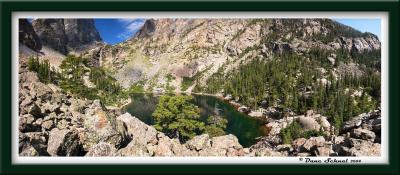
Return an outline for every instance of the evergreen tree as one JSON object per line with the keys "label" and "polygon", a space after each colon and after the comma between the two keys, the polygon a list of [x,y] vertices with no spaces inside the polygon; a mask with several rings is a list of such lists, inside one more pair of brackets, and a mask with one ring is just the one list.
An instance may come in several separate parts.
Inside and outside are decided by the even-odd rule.
{"label": "evergreen tree", "polygon": [[159,102],[153,114],[156,129],[165,133],[171,137],[177,137],[182,142],[184,142],[196,135],[201,134],[204,130],[205,124],[199,120],[200,117],[199,112],[200,112],[198,107],[190,103],[191,97],[182,95],[180,96],[171,96],[165,95],[160,97]]}

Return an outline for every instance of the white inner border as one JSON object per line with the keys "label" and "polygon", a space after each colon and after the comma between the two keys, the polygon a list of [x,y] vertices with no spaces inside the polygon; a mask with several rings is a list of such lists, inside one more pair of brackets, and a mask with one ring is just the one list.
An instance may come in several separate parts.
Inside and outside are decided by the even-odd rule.
{"label": "white inner border", "polygon": [[[12,12],[12,60],[13,64],[12,71],[13,78],[12,83],[13,92],[12,97],[12,164],[301,164],[308,165],[316,163],[304,163],[304,161],[299,161],[299,157],[20,157],[18,153],[18,124],[19,120],[18,113],[18,55],[19,51],[18,38],[18,19],[21,18],[331,18],[336,19],[340,18],[363,19],[381,19],[381,68],[382,72],[381,87],[382,130],[381,143],[381,157],[331,157],[339,160],[348,159],[349,163],[352,160],[361,160],[361,164],[389,164],[388,125],[389,120],[388,95],[388,65],[389,61],[388,54],[388,14],[385,12]],[[315,160],[321,160],[323,163],[328,157],[309,157]]]}

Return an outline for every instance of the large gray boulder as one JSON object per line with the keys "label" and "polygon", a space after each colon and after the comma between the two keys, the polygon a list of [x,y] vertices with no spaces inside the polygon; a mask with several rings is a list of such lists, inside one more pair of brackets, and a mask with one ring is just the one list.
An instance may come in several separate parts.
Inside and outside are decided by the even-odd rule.
{"label": "large gray boulder", "polygon": [[123,148],[118,150],[117,155],[118,156],[136,157],[147,157],[152,156],[149,151],[145,145],[140,145],[135,141],[131,141],[127,146]]}
{"label": "large gray boulder", "polygon": [[108,115],[107,110],[102,103],[98,100],[94,100],[90,107],[85,110],[85,115],[83,124],[85,129],[85,133],[84,131],[81,138],[83,141],[83,147],[86,151],[93,146],[101,141],[109,143],[117,148],[123,143],[125,138],[122,133],[118,131],[118,126],[122,126],[118,124],[117,125],[117,121]]}
{"label": "large gray boulder", "polygon": [[353,129],[351,133],[351,136],[355,138],[366,140],[373,142],[374,141],[376,136],[374,132],[372,131],[360,128],[356,128],[358,129]]}
{"label": "large gray boulder", "polygon": [[73,131],[65,129],[66,130],[60,130],[57,128],[55,128],[50,131],[48,143],[47,152],[52,156],[77,156],[81,154],[80,146],[77,133]]}
{"label": "large gray boulder", "polygon": [[29,132],[25,133],[19,133],[19,152],[21,156],[48,156],[47,149],[47,139],[48,135],[46,133],[40,132]]}
{"label": "large gray boulder", "polygon": [[380,156],[381,145],[379,143],[375,143],[368,141],[360,139],[357,139],[351,138],[347,141],[349,142],[349,147],[343,147],[343,150],[347,156],[358,156],[356,157],[363,156]]}
{"label": "large gray boulder", "polygon": [[298,120],[299,120],[299,122],[304,130],[308,131],[309,130],[314,130],[319,131],[320,127],[321,127],[319,123],[314,118],[310,117],[300,116]]}
{"label": "large gray boulder", "polygon": [[213,136],[211,143],[212,141],[212,148],[219,149],[224,149],[233,148],[238,149],[242,148],[242,145],[239,144],[237,137],[231,134],[222,136],[214,137]]}
{"label": "large gray boulder", "polygon": [[306,140],[304,144],[302,146],[305,150],[309,151],[313,151],[311,150],[318,148],[316,147],[320,147],[324,146],[325,142],[325,141],[324,137],[320,136],[318,137],[312,137]]}
{"label": "large gray boulder", "polygon": [[106,157],[115,156],[117,151],[117,150],[114,145],[108,144],[110,143],[100,142],[89,149],[89,150],[85,156],[88,157]]}
{"label": "large gray boulder", "polygon": [[132,116],[128,113],[126,113],[122,115],[117,117],[117,120],[123,123],[123,124],[126,128],[127,133],[131,139],[136,141],[137,143],[142,145],[146,145],[149,143],[153,143],[153,144],[157,143],[157,131],[155,128],[148,125],[144,123],[135,117]]}
{"label": "large gray boulder", "polygon": [[194,137],[188,141],[186,143],[186,147],[192,150],[196,150],[197,151],[212,147],[211,146],[211,141],[208,134],[203,134]]}

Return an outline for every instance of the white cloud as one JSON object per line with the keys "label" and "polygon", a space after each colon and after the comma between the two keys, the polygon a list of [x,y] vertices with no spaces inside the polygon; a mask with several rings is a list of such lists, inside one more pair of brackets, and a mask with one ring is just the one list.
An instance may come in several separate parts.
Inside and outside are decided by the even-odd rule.
{"label": "white cloud", "polygon": [[118,19],[118,21],[124,29],[125,30],[116,37],[123,39],[127,39],[131,37],[134,34],[141,28],[145,21],[144,19],[138,19],[124,18],[122,19]]}

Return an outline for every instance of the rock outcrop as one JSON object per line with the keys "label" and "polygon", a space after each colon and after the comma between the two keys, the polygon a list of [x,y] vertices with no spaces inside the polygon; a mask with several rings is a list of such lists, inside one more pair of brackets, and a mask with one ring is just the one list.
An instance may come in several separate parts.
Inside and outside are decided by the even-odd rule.
{"label": "rock outcrop", "polygon": [[19,19],[19,43],[21,43],[25,45],[31,49],[35,51],[40,51],[42,47],[42,44],[38,36],[34,30],[31,23],[26,19]]}
{"label": "rock outcrop", "polygon": [[74,53],[80,53],[98,47],[102,45],[102,40],[94,24],[94,19],[35,19],[32,23],[34,29],[38,35],[43,44],[65,55],[71,52]]}
{"label": "rock outcrop", "polygon": [[36,19],[31,22],[35,31],[39,37],[41,41],[44,46],[47,46],[63,54],[67,54],[68,52],[67,47],[67,43],[68,39],[65,33],[64,27],[64,23],[63,19]]}
{"label": "rock outcrop", "polygon": [[65,33],[67,37],[67,46],[70,50],[75,51],[79,53],[86,50],[93,48],[102,41],[100,35],[95,26],[94,21],[93,19],[70,19],[66,18],[68,19],[64,19],[64,27]]}
{"label": "rock outcrop", "polygon": [[[291,156],[373,156],[380,156],[380,130],[374,129],[375,128],[380,128],[380,110],[376,110],[369,113],[360,114],[360,115],[345,123],[342,129],[342,135],[337,136],[330,132],[333,129],[329,124],[325,117],[315,114],[309,110],[305,116],[298,116],[283,120],[278,120],[268,123],[267,126],[270,130],[269,135],[261,138],[258,143],[251,146],[251,149],[267,149],[274,153],[278,152],[281,154]],[[279,131],[287,126],[296,119],[299,121],[303,128],[314,129],[318,128],[323,129],[325,133],[325,137],[321,136],[318,137],[302,138],[295,139],[291,144],[283,144],[279,134]]]}

